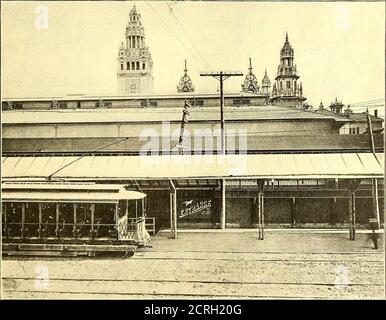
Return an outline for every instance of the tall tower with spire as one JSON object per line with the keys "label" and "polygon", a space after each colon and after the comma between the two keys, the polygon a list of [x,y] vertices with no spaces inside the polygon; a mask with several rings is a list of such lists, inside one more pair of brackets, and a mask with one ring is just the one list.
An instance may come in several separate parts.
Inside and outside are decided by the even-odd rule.
{"label": "tall tower with spire", "polygon": [[299,77],[297,71],[296,64],[294,64],[294,50],[290,44],[288,37],[288,32],[286,34],[285,42],[281,50],[280,55],[280,63],[278,67],[277,74],[273,88],[272,93],[271,102],[282,106],[291,107],[301,107],[306,98],[303,97],[303,91],[302,84],[298,82]]}
{"label": "tall tower with spire", "polygon": [[271,83],[270,79],[269,79],[267,74],[267,70],[265,70],[265,72],[264,76],[262,80],[262,88],[261,93],[269,95],[270,93],[271,87]]}
{"label": "tall tower with spire", "polygon": [[243,93],[244,92],[251,92],[258,93],[259,91],[259,87],[256,76],[254,75],[253,71],[251,58],[249,58],[249,71],[245,78],[244,83],[241,85]]}
{"label": "tall tower with spire", "polygon": [[179,83],[177,87],[177,91],[180,92],[192,92],[194,91],[194,87],[190,77],[188,76],[187,71],[187,62],[185,59],[185,64],[184,73],[183,75],[180,79]]}
{"label": "tall tower with spire", "polygon": [[129,14],[129,21],[126,27],[125,37],[126,39],[125,43],[122,42],[121,46],[118,52],[118,62],[117,79],[118,93],[123,95],[138,94],[148,94],[153,92],[153,63],[149,49],[145,44],[145,39],[144,28],[141,22],[141,16],[134,5]]}

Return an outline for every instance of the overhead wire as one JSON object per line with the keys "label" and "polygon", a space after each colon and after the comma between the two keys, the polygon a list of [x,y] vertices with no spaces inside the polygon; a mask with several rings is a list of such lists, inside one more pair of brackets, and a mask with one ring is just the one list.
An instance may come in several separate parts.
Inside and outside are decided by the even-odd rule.
{"label": "overhead wire", "polygon": [[184,48],[197,60],[200,64],[204,66],[205,69],[209,69],[208,68],[197,56],[194,52],[187,47],[181,39],[177,36],[173,30],[161,17],[158,13],[148,1],[147,4],[152,10],[162,23],[171,33]]}
{"label": "overhead wire", "polygon": [[205,65],[209,68],[211,68],[211,66],[207,63],[206,59],[202,56],[192,40],[191,39],[185,30],[179,19],[177,17],[174,12],[170,7],[168,3],[165,4],[169,7],[171,15],[173,16],[183,33],[189,41],[199,57],[201,58]]}

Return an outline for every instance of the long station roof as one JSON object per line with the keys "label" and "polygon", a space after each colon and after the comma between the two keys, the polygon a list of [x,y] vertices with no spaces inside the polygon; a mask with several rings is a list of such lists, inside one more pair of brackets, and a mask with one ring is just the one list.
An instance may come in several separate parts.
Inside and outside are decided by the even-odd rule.
{"label": "long station roof", "polygon": [[[177,122],[181,122],[182,112],[182,107],[175,108],[169,107],[164,108],[130,108],[108,109],[47,110],[28,110],[20,111],[16,110],[2,113],[2,121],[4,125],[13,124],[28,124],[91,123],[122,123],[129,122],[133,123],[170,121]],[[225,121],[235,121],[294,120],[331,120],[339,122],[351,122],[348,118],[332,114],[324,114],[296,109],[292,109],[270,105],[264,106],[246,106],[240,107],[226,106],[224,109],[224,115]],[[189,121],[220,121],[219,107],[196,107],[190,109]]]}
{"label": "long station roof", "polygon": [[78,157],[2,157],[2,174],[3,180],[44,179],[58,170],[63,168],[53,176],[58,179],[85,181],[151,179],[155,180],[184,179],[252,178],[265,179],[307,179],[330,178],[382,178],[384,174],[384,155],[380,153],[375,155],[371,153],[343,153],[339,154],[259,154],[237,155],[174,155],[152,156],[85,156],[74,162]]}

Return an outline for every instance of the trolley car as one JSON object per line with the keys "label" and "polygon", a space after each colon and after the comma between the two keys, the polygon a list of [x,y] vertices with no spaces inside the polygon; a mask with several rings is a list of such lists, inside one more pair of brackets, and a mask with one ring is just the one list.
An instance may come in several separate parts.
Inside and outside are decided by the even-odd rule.
{"label": "trolley car", "polygon": [[137,247],[146,245],[150,238],[145,228],[145,200],[146,194],[140,192],[127,190],[121,185],[114,185],[87,183],[33,183],[10,182],[2,184],[2,244],[3,254],[12,255],[20,254],[49,255],[86,255],[93,256],[99,252],[120,252],[125,256],[134,254]]}

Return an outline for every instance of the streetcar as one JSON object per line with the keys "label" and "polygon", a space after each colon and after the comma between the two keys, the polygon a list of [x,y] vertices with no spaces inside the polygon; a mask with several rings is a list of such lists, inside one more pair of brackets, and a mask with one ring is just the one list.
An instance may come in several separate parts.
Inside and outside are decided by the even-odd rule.
{"label": "streetcar", "polygon": [[67,182],[2,182],[2,255],[86,255],[90,256],[101,255],[109,252],[127,257],[132,256],[138,247],[149,245],[150,237],[145,228],[146,202],[146,194],[141,192],[128,190],[122,185]]}

